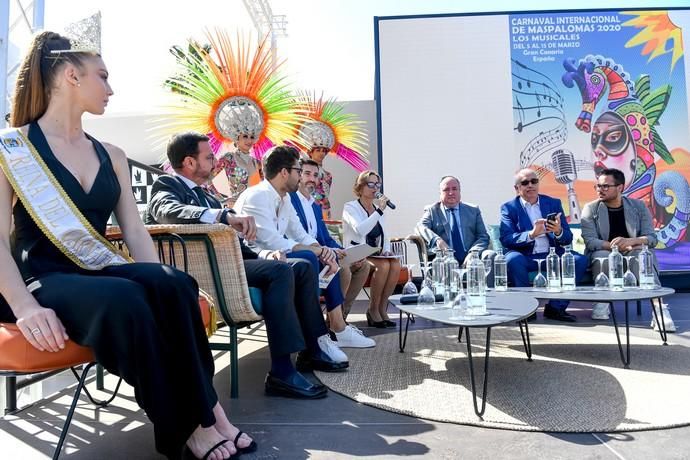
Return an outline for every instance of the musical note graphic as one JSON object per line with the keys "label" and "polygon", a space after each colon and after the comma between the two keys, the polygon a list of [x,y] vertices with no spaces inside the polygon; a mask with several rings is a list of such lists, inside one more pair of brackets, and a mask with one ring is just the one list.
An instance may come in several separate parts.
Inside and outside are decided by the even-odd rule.
{"label": "musical note graphic", "polygon": [[575,154],[565,147],[568,137],[568,131],[564,105],[564,98],[559,89],[559,85],[547,75],[534,68],[530,67],[515,59],[511,59],[511,72],[513,79],[513,88],[512,86],[514,133],[515,144],[519,153],[520,168],[530,167],[535,170],[539,178],[552,174],[554,180],[566,187],[568,200],[568,219],[572,222],[580,222],[580,210],[574,186],[579,170],[592,171],[592,164],[575,158]]}

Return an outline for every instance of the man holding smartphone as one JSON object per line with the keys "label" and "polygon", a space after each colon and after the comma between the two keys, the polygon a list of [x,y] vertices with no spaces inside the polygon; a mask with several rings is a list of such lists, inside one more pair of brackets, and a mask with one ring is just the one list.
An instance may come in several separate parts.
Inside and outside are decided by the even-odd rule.
{"label": "man holding smartphone", "polygon": [[[508,269],[508,283],[516,287],[530,286],[529,272],[537,270],[537,260],[545,259],[551,247],[555,247],[557,254],[561,255],[564,251],[564,247],[572,244],[573,235],[564,216],[562,205],[559,199],[539,194],[539,178],[533,169],[523,169],[516,173],[514,187],[518,196],[501,206],[500,242],[507,249],[506,258]],[[544,318],[575,323],[576,317],[566,312],[568,301],[551,300],[544,308]],[[576,283],[580,283],[587,269],[587,258],[573,251],[575,259]]]}

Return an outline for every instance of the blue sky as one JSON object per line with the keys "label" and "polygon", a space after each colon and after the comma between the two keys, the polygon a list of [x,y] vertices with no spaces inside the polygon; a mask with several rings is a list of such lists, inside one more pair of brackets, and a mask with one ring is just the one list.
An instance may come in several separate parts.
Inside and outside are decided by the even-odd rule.
{"label": "blue sky", "polygon": [[[501,1],[383,0],[272,0],[273,14],[286,14],[288,37],[279,40],[279,56],[287,59],[286,72],[296,88],[323,90],[327,96],[333,96],[343,100],[365,100],[373,98],[374,78],[374,16],[510,11],[518,4],[521,10],[584,8],[624,8],[656,6],[652,0],[610,2],[586,0],[577,2],[557,0],[547,1]],[[144,112],[154,110],[162,104],[162,90],[160,84],[169,73],[172,62],[167,50],[172,44],[183,44],[188,37],[202,38],[204,27],[222,27],[254,34],[253,26],[241,0],[150,1],[120,0],[46,0],[45,17],[46,28],[59,31],[67,23],[80,19],[100,10],[103,15],[103,56],[109,68],[116,95],[111,101],[109,112]],[[690,6],[690,0],[665,0],[660,6]]]}

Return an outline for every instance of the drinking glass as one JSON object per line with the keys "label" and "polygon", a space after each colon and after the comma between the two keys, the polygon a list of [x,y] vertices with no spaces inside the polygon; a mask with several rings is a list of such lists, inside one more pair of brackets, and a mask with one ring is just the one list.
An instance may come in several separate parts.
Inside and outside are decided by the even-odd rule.
{"label": "drinking glass", "polygon": [[538,273],[534,279],[533,284],[534,289],[547,289],[547,281],[546,277],[542,274],[541,269],[541,263],[547,259],[536,259],[538,267]]}
{"label": "drinking glass", "polygon": [[402,292],[403,295],[409,295],[418,294],[418,290],[416,286],[412,280],[412,270],[415,264],[406,264],[405,267],[408,272],[408,279],[403,287]]}
{"label": "drinking glass", "polygon": [[637,288],[638,284],[637,283],[637,278],[631,270],[631,260],[637,259],[637,256],[632,255],[630,256],[624,256],[627,264],[627,271],[625,272],[623,277],[624,289],[632,289]]}
{"label": "drinking glass", "polygon": [[600,272],[597,276],[594,281],[594,290],[609,290],[609,279],[604,269],[604,263],[608,261],[608,257],[599,257],[595,259],[600,262]]}
{"label": "drinking glass", "polygon": [[452,301],[451,308],[453,312],[449,318],[451,320],[464,320],[473,319],[467,315],[467,305],[465,299],[465,293],[463,287],[463,279],[468,270],[461,268],[459,269],[454,269],[454,279],[457,278],[458,282],[458,293]]}
{"label": "drinking glass", "polygon": [[424,310],[434,309],[435,297],[433,289],[433,283],[431,277],[431,270],[432,266],[431,263],[423,264],[425,263],[419,263],[424,276],[421,289],[418,296],[418,304],[417,309]]}
{"label": "drinking glass", "polygon": [[493,262],[492,258],[484,258],[486,259],[482,259],[483,265],[484,263],[485,275],[485,286],[487,291],[491,290],[488,285],[488,277],[491,271],[493,266]]}

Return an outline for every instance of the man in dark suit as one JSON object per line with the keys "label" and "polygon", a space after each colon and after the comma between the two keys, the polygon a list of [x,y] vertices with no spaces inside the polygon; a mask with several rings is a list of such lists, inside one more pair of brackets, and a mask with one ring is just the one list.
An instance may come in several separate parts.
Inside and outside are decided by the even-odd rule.
{"label": "man in dark suit", "polygon": [[[302,159],[300,163],[302,168],[298,191],[290,193],[291,202],[305,231],[311,236],[317,240],[319,244],[336,250],[339,255],[343,255],[342,248],[331,236],[324,222],[322,208],[312,197],[312,192],[319,186],[319,166],[316,161],[309,159]],[[340,269],[340,284],[338,288],[343,290],[344,298],[342,305],[342,316],[346,318],[354,301],[366,282],[371,267],[365,260],[361,260]],[[326,301],[329,302],[329,290],[326,290]],[[332,289],[330,284],[328,289]]]}
{"label": "man in dark suit", "polygon": [[[506,255],[509,285],[520,287],[530,285],[528,273],[537,270],[537,260],[546,259],[551,247],[555,247],[558,255],[562,255],[566,246],[571,245],[573,236],[565,217],[560,200],[539,194],[539,179],[532,169],[523,169],[516,174],[514,187],[517,194],[515,198],[503,204],[501,208],[500,239],[501,243],[508,251]],[[576,320],[574,316],[566,312],[568,301],[553,300],[544,307],[544,316],[553,320],[572,322]],[[587,258],[573,251],[575,259],[576,283],[580,283],[587,269]],[[554,219],[546,219],[550,214]]]}
{"label": "man in dark suit", "polygon": [[481,215],[481,212],[477,206],[461,202],[461,191],[459,179],[453,176],[443,176],[439,185],[440,193],[440,201],[426,207],[423,215],[414,231],[425,240],[429,249],[452,249],[456,258],[460,264],[463,264],[467,255],[474,250],[478,251],[480,258],[489,245],[489,237]]}
{"label": "man in dark suit", "polygon": [[[309,262],[297,259],[286,262],[283,254],[277,251],[266,255],[272,260],[262,260],[241,241],[246,275],[249,286],[261,289],[263,295],[262,312],[266,326],[271,359],[271,369],[266,378],[265,386],[267,394],[304,398],[318,398],[326,395],[326,388],[320,384],[313,384],[297,371],[292,364],[290,354],[299,351],[297,362],[300,369],[311,368],[326,371],[338,371],[348,367],[347,357],[330,338],[318,302],[316,275]],[[154,182],[145,220],[147,224],[191,224],[220,222],[232,226],[250,240],[255,237],[256,228],[252,217],[239,216],[229,209],[224,209],[217,199],[204,191],[200,186],[208,182],[215,160],[206,136],[196,133],[183,133],[174,136],[168,144],[167,155],[176,174],[169,176],[161,176]]]}

